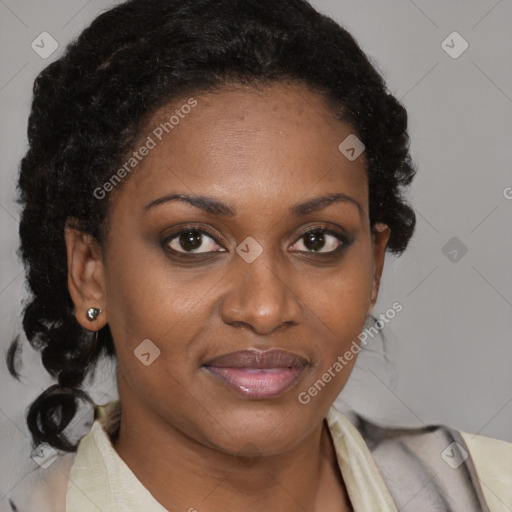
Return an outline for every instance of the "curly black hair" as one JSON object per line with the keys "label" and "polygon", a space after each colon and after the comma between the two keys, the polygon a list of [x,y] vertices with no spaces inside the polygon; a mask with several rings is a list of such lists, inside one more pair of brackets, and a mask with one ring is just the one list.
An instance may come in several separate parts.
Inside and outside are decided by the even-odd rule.
{"label": "curly black hair", "polygon": [[[43,442],[63,451],[77,451],[64,432],[76,413],[80,399],[91,400],[81,387],[101,356],[116,357],[108,323],[96,337],[77,322],[67,284],[67,261],[64,234],[65,222],[72,219],[76,228],[93,236],[100,243],[105,241],[109,200],[100,200],[93,192],[108,180],[134,144],[150,114],[184,94],[207,92],[226,85],[256,86],[278,82],[298,83],[322,94],[342,121],[349,123],[365,146],[369,187],[370,225],[381,221],[391,228],[388,251],[400,255],[407,246],[415,228],[415,214],[403,196],[416,171],[409,153],[406,109],[387,89],[383,78],[353,38],[346,30],[303,0],[129,0],[98,16],[66,50],[63,56],[44,69],[35,80],[28,129],[29,148],[21,161],[18,187],[22,213],[19,230],[21,242],[19,253],[25,266],[31,297],[23,312],[23,329],[32,347],[42,353],[43,366],[58,382],[42,393],[29,407],[27,421],[34,447]],[[17,361],[19,335],[11,344],[6,358],[10,373],[18,379]]]}

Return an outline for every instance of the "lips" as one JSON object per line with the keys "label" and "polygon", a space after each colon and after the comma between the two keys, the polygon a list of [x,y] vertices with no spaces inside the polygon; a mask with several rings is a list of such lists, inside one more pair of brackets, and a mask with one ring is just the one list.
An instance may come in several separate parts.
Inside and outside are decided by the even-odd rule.
{"label": "lips", "polygon": [[221,355],[209,361],[203,366],[209,373],[235,392],[250,399],[270,399],[279,396],[293,385],[308,365],[308,361],[299,355],[283,350],[278,349],[265,351],[245,350]]}

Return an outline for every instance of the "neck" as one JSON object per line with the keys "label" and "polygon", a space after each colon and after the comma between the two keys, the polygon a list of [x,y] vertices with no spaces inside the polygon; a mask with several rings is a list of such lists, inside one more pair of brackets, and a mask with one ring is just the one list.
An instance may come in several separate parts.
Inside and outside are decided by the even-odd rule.
{"label": "neck", "polygon": [[290,451],[277,455],[248,458],[234,456],[205,445],[165,422],[147,409],[142,415],[139,408],[135,409],[130,401],[124,401],[118,436],[112,441],[113,447],[135,475],[161,505],[170,510],[181,510],[207,512],[230,509],[250,512],[265,509],[286,512],[320,511],[325,512],[351,510],[327,425],[324,420]]}

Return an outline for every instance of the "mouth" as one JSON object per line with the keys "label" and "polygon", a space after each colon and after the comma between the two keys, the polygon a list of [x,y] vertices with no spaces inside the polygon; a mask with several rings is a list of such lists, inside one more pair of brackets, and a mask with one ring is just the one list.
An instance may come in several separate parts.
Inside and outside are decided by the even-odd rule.
{"label": "mouth", "polygon": [[259,400],[275,398],[282,394],[294,385],[309,364],[307,360],[296,354],[284,350],[276,349],[267,351],[245,350],[221,355],[207,362],[203,366],[210,374],[236,393],[250,399]]}

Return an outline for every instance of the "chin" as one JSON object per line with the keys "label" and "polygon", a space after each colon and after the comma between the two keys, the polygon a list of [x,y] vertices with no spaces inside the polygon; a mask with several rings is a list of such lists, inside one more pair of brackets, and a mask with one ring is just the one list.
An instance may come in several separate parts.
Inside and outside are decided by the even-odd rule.
{"label": "chin", "polygon": [[308,409],[298,403],[294,395],[287,401],[248,401],[244,404],[236,407],[226,405],[215,410],[221,411],[219,418],[215,418],[208,429],[204,434],[206,443],[220,451],[234,455],[247,456],[272,456],[288,451],[298,444],[303,439],[324,419],[321,412],[312,416],[313,408]]}

